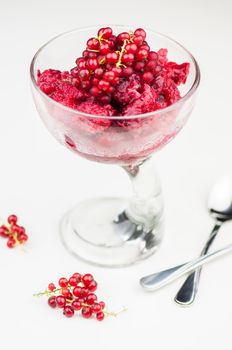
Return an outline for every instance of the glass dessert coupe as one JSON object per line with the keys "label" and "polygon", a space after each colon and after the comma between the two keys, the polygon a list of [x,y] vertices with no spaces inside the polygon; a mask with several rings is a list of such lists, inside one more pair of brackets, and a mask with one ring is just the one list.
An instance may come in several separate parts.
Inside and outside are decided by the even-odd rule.
{"label": "glass dessert coupe", "polygon": [[[193,56],[181,45],[168,37],[147,29],[147,40],[152,46],[152,50],[163,48],[168,48],[168,57],[174,62],[190,62],[190,71],[186,83],[180,86],[181,99],[170,106],[153,112],[132,116],[117,116],[107,117],[83,113],[65,106],[55,101],[41,91],[37,83],[37,71],[52,68],[63,70],[68,70],[75,57],[81,54],[84,42],[95,34],[98,28],[94,27],[89,27],[68,32],[55,37],[38,50],[32,61],[30,70],[33,96],[38,112],[49,131],[58,141],[74,152],[87,159],[101,163],[116,164],[124,169],[132,181],[133,195],[131,199],[112,197],[88,199],[82,202],[65,214],[62,220],[60,229],[62,240],[68,250],[80,258],[91,263],[102,266],[117,267],[129,265],[146,258],[155,252],[162,239],[163,233],[163,203],[160,183],[152,163],[151,155],[160,149],[177,135],[186,122],[192,111],[195,103],[196,94],[200,79],[200,73],[198,65]],[[127,31],[133,29],[128,26],[111,26],[116,32]]]}

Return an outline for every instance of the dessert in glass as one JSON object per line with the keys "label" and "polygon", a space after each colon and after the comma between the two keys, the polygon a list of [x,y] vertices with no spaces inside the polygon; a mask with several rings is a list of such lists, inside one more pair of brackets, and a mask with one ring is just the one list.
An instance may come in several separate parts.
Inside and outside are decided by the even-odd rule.
{"label": "dessert in glass", "polygon": [[168,37],[150,30],[134,29],[128,26],[115,26],[101,28],[93,27],[73,30],[55,37],[38,50],[32,61],[30,70],[33,96],[38,112],[49,131],[59,142],[77,154],[87,159],[100,163],[117,164],[125,170],[132,182],[133,194],[131,198],[110,197],[89,199],[82,202],[65,214],[61,222],[60,231],[63,242],[68,250],[85,261],[102,266],[118,267],[129,265],[146,258],[155,252],[162,239],[163,233],[163,202],[160,182],[151,159],[152,154],[160,149],[175,137],[185,124],[193,109],[200,78],[199,66],[193,56],[180,44]]}

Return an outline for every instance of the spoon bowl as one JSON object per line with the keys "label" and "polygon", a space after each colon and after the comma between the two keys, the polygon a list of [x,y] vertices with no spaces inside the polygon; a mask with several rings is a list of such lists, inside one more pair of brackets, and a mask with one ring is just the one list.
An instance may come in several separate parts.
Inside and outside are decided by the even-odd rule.
{"label": "spoon bowl", "polygon": [[210,192],[208,199],[208,209],[212,216],[218,220],[222,220],[223,221],[232,219],[232,176],[227,175],[223,177],[216,183],[215,183]]}

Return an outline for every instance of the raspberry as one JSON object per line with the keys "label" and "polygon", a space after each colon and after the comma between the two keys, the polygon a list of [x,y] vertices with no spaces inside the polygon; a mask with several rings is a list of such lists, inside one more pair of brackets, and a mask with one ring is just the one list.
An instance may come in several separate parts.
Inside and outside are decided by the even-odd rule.
{"label": "raspberry", "polygon": [[126,105],[133,100],[139,97],[141,95],[138,91],[141,87],[140,79],[138,75],[134,74],[127,79],[122,79],[120,83],[118,85],[115,90],[114,97],[115,100],[119,102],[123,105]]}
{"label": "raspberry", "polygon": [[190,65],[189,63],[184,63],[180,65],[179,65],[176,63],[172,62],[168,62],[165,67],[167,69],[169,77],[173,80],[176,85],[180,85],[182,83],[184,84],[186,81],[187,77],[189,73]]}
{"label": "raspberry", "polygon": [[136,99],[123,109],[123,113],[122,114],[126,116],[129,115],[136,115],[150,112],[155,110],[156,108],[156,104],[157,94],[156,94],[154,89],[147,84],[144,84],[144,90],[142,94]]}

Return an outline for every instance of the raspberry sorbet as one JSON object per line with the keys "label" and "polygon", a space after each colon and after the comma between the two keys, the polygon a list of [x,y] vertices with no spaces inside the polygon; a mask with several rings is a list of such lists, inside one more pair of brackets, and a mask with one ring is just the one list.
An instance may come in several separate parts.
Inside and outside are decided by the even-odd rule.
{"label": "raspberry sorbet", "polygon": [[178,64],[174,62],[169,62],[167,56],[168,50],[163,48],[156,52],[151,50],[149,45],[146,41],[146,32],[142,29],[137,29],[133,32],[122,32],[116,36],[110,27],[99,29],[96,38],[90,38],[87,42],[87,46],[82,55],[76,59],[76,66],[69,71],[61,71],[53,69],[49,69],[42,72],[38,72],[38,85],[43,92],[56,101],[68,107],[90,114],[106,116],[126,116],[143,114],[157,110],[168,106],[174,103],[180,99],[180,93],[177,86],[185,83],[189,72],[189,63]]}
{"label": "raspberry sorbet", "polygon": [[[110,27],[99,29],[96,37],[89,38],[81,57],[76,58],[76,65],[69,71],[63,71],[51,68],[43,71],[37,70],[37,84],[42,91],[53,100],[73,110],[83,112],[76,118],[69,118],[53,110],[49,112],[59,122],[65,125],[66,132],[63,136],[64,143],[69,147],[83,156],[93,160],[115,163],[130,163],[145,158],[156,149],[170,140],[178,131],[176,127],[171,130],[177,115],[177,111],[168,114],[165,118],[158,120],[159,116],[142,118],[139,115],[163,109],[177,102],[181,97],[179,86],[187,81],[190,65],[187,61],[179,64],[168,60],[168,51],[165,47],[153,52],[146,40],[146,31],[140,28],[132,32],[114,33]],[[153,141],[154,132],[162,134]],[[163,131],[170,129],[168,134]]]}

